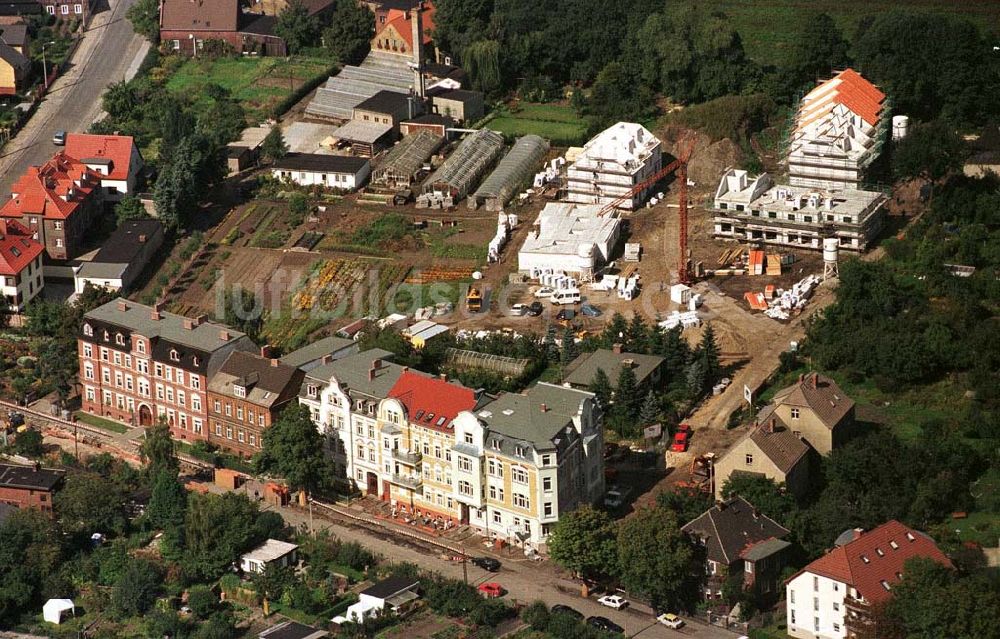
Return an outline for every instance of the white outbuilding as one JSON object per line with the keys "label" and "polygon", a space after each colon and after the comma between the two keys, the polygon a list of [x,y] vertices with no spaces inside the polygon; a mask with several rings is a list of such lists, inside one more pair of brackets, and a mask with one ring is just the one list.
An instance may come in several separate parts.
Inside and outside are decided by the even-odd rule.
{"label": "white outbuilding", "polygon": [[75,607],[74,602],[70,599],[50,599],[43,605],[43,617],[45,621],[55,624],[61,624],[66,613],[69,613],[75,617]]}

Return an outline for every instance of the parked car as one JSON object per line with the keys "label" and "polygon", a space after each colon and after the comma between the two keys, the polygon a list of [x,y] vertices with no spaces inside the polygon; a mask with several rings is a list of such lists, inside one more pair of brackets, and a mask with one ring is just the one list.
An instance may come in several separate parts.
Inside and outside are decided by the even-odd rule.
{"label": "parked car", "polygon": [[528,310],[528,306],[524,304],[513,304],[510,310],[510,316],[524,316]]}
{"label": "parked car", "polygon": [[584,614],[571,607],[560,604],[556,604],[551,607],[551,614],[562,614],[567,615],[579,620],[584,620]]}
{"label": "parked car", "polygon": [[591,317],[599,317],[602,315],[602,311],[598,308],[594,306],[589,303],[583,303],[581,306],[580,311],[584,316]]}
{"label": "parked car", "polygon": [[503,588],[499,583],[493,582],[486,582],[479,585],[477,589],[479,592],[487,598],[497,598],[503,596],[504,592],[505,592]]}
{"label": "parked car", "polygon": [[554,291],[550,296],[550,300],[554,305],[575,304],[581,302],[581,294],[579,289],[575,288]]}
{"label": "parked car", "polygon": [[607,490],[604,501],[605,508],[614,509],[619,509],[624,503],[625,499],[627,496],[627,491],[616,486],[612,486]]}
{"label": "parked car", "polygon": [[52,141],[55,145],[63,146],[66,142],[66,136],[67,134],[65,130],[57,130],[53,136]]}
{"label": "parked car", "polygon": [[586,619],[586,623],[592,627],[609,632],[620,634],[624,634],[624,630],[621,626],[602,616],[591,616]]}
{"label": "parked car", "polygon": [[563,309],[558,312],[556,316],[556,320],[562,322],[568,322],[576,318],[576,311],[569,309]]}
{"label": "parked car", "polygon": [[596,600],[602,605],[618,610],[628,606],[628,601],[623,597],[619,595],[605,595]]}
{"label": "parked car", "polygon": [[674,614],[670,613],[665,613],[657,616],[657,621],[661,624],[673,629],[680,629],[685,623],[681,618]]}
{"label": "parked car", "polygon": [[527,313],[529,316],[536,317],[542,314],[544,310],[544,308],[541,302],[535,301],[528,306]]}
{"label": "parked car", "polygon": [[492,572],[496,572],[500,570],[501,566],[501,562],[493,557],[475,557],[471,559],[471,563],[485,570]]}
{"label": "parked car", "polygon": [[555,292],[553,288],[547,287],[542,287],[534,292],[534,297],[539,298],[548,298],[552,296]]}

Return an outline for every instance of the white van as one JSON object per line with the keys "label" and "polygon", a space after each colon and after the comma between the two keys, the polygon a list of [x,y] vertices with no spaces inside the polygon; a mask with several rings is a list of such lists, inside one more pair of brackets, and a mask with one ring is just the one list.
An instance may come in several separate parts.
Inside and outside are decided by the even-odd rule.
{"label": "white van", "polygon": [[556,305],[569,304],[575,304],[581,302],[581,291],[577,288],[568,288],[570,289],[558,290],[553,293],[550,299],[552,303]]}

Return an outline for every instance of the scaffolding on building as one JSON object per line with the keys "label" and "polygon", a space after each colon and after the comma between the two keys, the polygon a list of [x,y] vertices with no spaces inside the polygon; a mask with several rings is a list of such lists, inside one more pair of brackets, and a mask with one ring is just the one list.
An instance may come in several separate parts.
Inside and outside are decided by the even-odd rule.
{"label": "scaffolding on building", "polygon": [[455,201],[467,195],[476,184],[495,162],[504,149],[504,139],[499,133],[481,128],[463,139],[455,150],[445,161],[428,179],[423,186],[423,193],[442,192]]}
{"label": "scaffolding on building", "polygon": [[530,180],[536,168],[548,153],[549,143],[538,135],[527,135],[518,139],[510,150],[470,198],[468,202],[469,209],[475,209],[484,204],[487,210],[500,211],[522,186]]}

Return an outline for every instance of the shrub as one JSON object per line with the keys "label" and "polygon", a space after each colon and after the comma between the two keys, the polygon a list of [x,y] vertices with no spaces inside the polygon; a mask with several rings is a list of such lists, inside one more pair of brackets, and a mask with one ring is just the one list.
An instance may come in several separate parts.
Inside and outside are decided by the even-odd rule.
{"label": "shrub", "polygon": [[211,588],[205,585],[195,585],[190,588],[188,592],[188,600],[187,605],[191,608],[192,612],[200,618],[204,619],[210,616],[218,607],[218,598]]}

